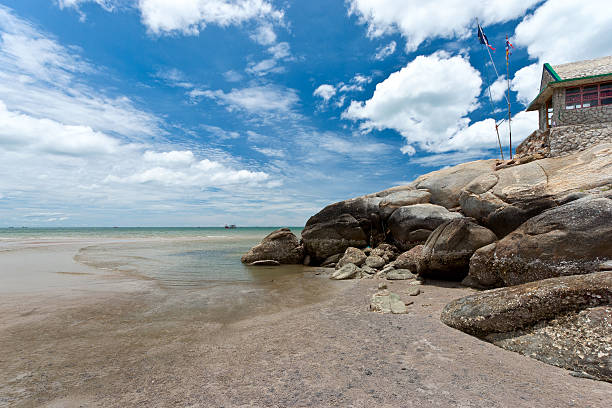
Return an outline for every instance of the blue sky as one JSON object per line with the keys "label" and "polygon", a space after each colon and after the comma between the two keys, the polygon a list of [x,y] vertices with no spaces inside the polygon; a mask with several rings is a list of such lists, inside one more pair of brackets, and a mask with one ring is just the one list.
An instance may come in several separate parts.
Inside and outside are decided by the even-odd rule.
{"label": "blue sky", "polygon": [[[612,54],[612,13],[600,13],[607,3],[594,1],[579,5],[569,0],[479,1],[349,0],[345,1],[203,0],[164,1],[157,0],[0,0],[0,174],[0,226],[134,226],[303,225],[307,218],[327,204],[407,182],[424,173],[468,160],[499,157],[493,122],[505,116],[504,38],[509,35],[514,46],[510,70],[514,146],[537,127],[537,116],[523,111],[526,103],[537,94],[543,61],[555,64]],[[490,41],[497,49],[493,57],[502,78],[496,79],[485,52],[475,37],[475,19],[479,18]],[[487,96],[487,85],[492,84],[493,110]],[[502,124],[503,143],[507,146],[507,131]]]}

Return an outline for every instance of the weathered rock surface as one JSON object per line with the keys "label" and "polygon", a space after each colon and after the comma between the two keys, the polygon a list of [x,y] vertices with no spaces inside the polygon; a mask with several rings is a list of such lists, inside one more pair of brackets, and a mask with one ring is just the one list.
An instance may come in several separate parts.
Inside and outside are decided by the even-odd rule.
{"label": "weathered rock surface", "polygon": [[251,264],[257,261],[270,260],[276,261],[282,264],[302,264],[304,257],[304,250],[297,237],[287,228],[282,228],[271,233],[264,238],[261,243],[250,249],[246,254],[241,257],[241,262]]}
{"label": "weathered rock surface", "polygon": [[548,209],[578,198],[587,191],[612,184],[612,172],[609,168],[612,164],[612,144],[600,144],[588,150],[563,157],[549,158],[507,168],[494,172],[485,172],[467,185],[461,193],[459,200],[463,214],[474,218],[497,234],[500,238],[506,235],[530,218]]}
{"label": "weathered rock surface", "polygon": [[368,267],[375,269],[379,269],[385,265],[385,262],[383,258],[379,256],[375,255],[371,255],[366,258],[365,263]]}
{"label": "weathered rock surface", "polygon": [[350,279],[355,277],[360,271],[359,267],[350,263],[345,265],[341,268],[337,270],[331,275],[330,279],[339,280]]}
{"label": "weathered rock surface", "polygon": [[425,189],[431,194],[430,201],[433,204],[437,204],[445,207],[449,209],[459,206],[459,199],[462,189],[479,176],[489,173],[493,173],[496,160],[482,160],[462,164],[448,168],[429,173],[421,176],[409,185],[417,189]]}
{"label": "weathered rock surface", "polygon": [[402,190],[400,191],[392,192],[384,197],[379,203],[380,213],[383,220],[385,220],[399,207],[412,205],[429,203],[431,195],[432,194],[425,190]]}
{"label": "weathered rock surface", "polygon": [[580,375],[605,381],[612,382],[612,306],[600,306],[568,314],[549,321],[539,323],[529,329],[519,330],[509,333],[497,333],[486,336],[486,340],[502,348],[535,358],[546,363],[574,371]]}
{"label": "weathered rock surface", "polygon": [[462,283],[465,285],[480,288],[487,288],[504,286],[503,282],[500,277],[496,272],[494,265],[494,256],[496,245],[496,243],[492,243],[476,250],[470,259],[469,264],[469,273]]}
{"label": "weathered rock surface", "polygon": [[475,223],[473,219],[467,218],[458,218],[444,223],[434,230],[426,242],[419,259],[417,272],[422,276],[457,280],[461,280],[468,274],[470,259],[476,250],[497,240],[496,235],[490,230]]}
{"label": "weathered rock surface", "polygon": [[388,221],[388,225],[391,237],[397,247],[405,251],[415,246],[425,242],[433,230],[446,221],[462,217],[460,213],[452,212],[441,206],[432,204],[417,204],[398,208],[391,216]]}
{"label": "weathered rock surface", "polygon": [[424,245],[418,245],[399,255],[393,263],[392,263],[395,268],[402,269],[407,269],[416,272],[418,263],[424,247]]}
{"label": "weathered rock surface", "polygon": [[370,310],[381,313],[386,313],[401,314],[406,313],[407,309],[405,304],[397,294],[391,292],[383,291],[373,294],[371,301]]}
{"label": "weathered rock surface", "polygon": [[360,249],[352,247],[348,247],[345,252],[343,256],[338,261],[335,268],[339,269],[348,264],[351,263],[357,266],[363,265],[366,260],[366,256],[364,252]]}
{"label": "weathered rock surface", "polygon": [[612,296],[612,272],[607,271],[583,275],[558,277],[511,287],[489,290],[453,301],[444,308],[440,319],[447,325],[480,337],[501,347],[524,354],[545,362],[579,372],[584,372],[598,379],[612,381]]}
{"label": "weathered rock surface", "polygon": [[608,198],[589,196],[549,210],[530,219],[509,235],[497,242],[491,259],[487,262],[472,262],[469,278],[480,285],[501,284],[508,286],[552,277],[588,273],[598,270],[601,262],[612,258],[612,200]]}
{"label": "weathered rock surface", "polygon": [[452,301],[444,309],[440,318],[445,324],[468,333],[481,337],[491,333],[508,332],[528,327],[540,321],[552,319],[567,313],[593,307],[612,304],[612,272],[607,271],[581,275],[567,276],[547,279],[504,288],[492,289]]}

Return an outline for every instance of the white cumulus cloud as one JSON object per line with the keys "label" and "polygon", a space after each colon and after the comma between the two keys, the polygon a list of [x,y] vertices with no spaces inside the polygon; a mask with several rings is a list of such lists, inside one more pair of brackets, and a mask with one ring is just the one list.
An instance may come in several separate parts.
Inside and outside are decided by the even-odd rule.
{"label": "white cumulus cloud", "polygon": [[[395,129],[405,138],[408,145],[417,145],[426,150],[433,151],[438,146],[469,125],[468,114],[477,108],[482,82],[479,73],[470,65],[469,61],[461,56],[449,56],[444,53],[436,53],[428,56],[419,56],[399,71],[391,74],[387,79],[377,85],[372,98],[364,102],[352,101],[347,110],[343,113],[343,117],[357,121],[362,121],[361,128],[367,131],[374,129]],[[408,154],[414,150],[408,149]]]}
{"label": "white cumulus cloud", "polygon": [[[223,26],[238,25],[250,20],[265,22],[270,21],[280,21],[283,17],[283,12],[274,8],[270,2],[265,0],[182,0],[178,1],[158,0],[139,0],[138,3],[143,23],[153,34],[180,33],[187,35],[196,35],[209,24]],[[272,36],[269,32],[256,34],[256,40],[265,42],[270,40]]]}
{"label": "white cumulus cloud", "polygon": [[336,93],[336,89],[333,85],[327,84],[323,84],[318,87],[317,87],[313,93],[313,95],[320,97],[326,102],[333,97]]}
{"label": "white cumulus cloud", "polygon": [[470,34],[475,17],[479,17],[483,24],[492,24],[504,22],[520,17],[529,9],[541,0],[508,1],[504,0],[442,0],[434,1],[406,0],[348,0],[350,14],[358,16],[362,24],[367,24],[368,34],[372,38],[398,32],[406,39],[406,50],[410,52],[416,50],[421,43],[428,39],[437,38],[463,38]]}

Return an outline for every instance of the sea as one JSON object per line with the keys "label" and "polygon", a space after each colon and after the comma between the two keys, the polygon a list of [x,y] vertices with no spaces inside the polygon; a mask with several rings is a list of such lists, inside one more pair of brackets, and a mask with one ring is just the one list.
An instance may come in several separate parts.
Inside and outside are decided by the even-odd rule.
{"label": "sea", "polygon": [[[141,227],[137,228],[0,228],[0,251],[12,251],[25,248],[48,247],[74,244],[80,247],[74,255],[74,260],[86,265],[121,274],[155,280],[160,286],[178,288],[192,288],[203,287],[216,282],[254,282],[281,274],[293,274],[302,272],[302,266],[274,268],[251,267],[240,263],[241,256],[268,234],[279,227],[258,227],[229,229],[216,227],[168,228],[156,228]],[[291,227],[292,231],[299,237],[302,227]]]}

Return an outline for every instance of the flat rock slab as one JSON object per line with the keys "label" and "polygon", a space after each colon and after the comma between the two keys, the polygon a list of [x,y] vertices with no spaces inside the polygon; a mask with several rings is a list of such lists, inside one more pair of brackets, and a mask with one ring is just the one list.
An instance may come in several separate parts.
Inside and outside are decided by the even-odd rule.
{"label": "flat rock slab", "polygon": [[385,314],[389,313],[396,314],[402,314],[408,312],[405,303],[401,300],[400,296],[394,293],[386,291],[375,293],[372,297],[370,308],[370,310],[381,313]]}
{"label": "flat rock slab", "polygon": [[410,270],[404,269],[398,269],[396,270],[391,270],[391,271],[387,273],[386,278],[389,280],[403,280],[414,279],[416,276]]}
{"label": "flat rock slab", "polygon": [[260,261],[255,261],[248,264],[250,266],[279,266],[281,265],[280,262],[279,262],[275,260],[258,260]]}

